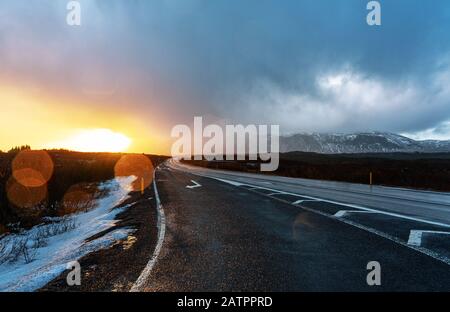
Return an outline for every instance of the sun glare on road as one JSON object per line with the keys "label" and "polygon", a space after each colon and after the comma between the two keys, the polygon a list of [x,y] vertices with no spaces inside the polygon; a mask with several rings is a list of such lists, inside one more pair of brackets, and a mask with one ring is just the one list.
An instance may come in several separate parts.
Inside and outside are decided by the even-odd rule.
{"label": "sun glare on road", "polygon": [[82,130],[70,137],[58,143],[52,144],[52,148],[60,148],[83,152],[122,152],[127,150],[131,144],[131,139],[125,135],[108,129],[94,129],[90,130]]}

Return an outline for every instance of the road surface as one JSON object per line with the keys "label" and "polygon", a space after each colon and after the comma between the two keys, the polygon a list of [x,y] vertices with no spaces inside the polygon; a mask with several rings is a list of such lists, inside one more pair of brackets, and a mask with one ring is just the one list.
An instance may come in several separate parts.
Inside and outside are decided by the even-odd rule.
{"label": "road surface", "polygon": [[[156,172],[156,181],[164,211],[166,222],[164,242],[156,262],[142,290],[149,291],[437,291],[450,291],[450,195],[443,193],[423,192],[401,189],[298,179],[219,171],[185,165],[170,160]],[[372,261],[380,262],[381,269],[381,286],[367,285],[367,264]]]}

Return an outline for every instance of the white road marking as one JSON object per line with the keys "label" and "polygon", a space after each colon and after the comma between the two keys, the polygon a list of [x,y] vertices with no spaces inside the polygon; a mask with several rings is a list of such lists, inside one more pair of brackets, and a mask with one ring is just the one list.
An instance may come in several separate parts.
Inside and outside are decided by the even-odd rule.
{"label": "white road marking", "polygon": [[227,180],[218,178],[215,179],[217,180],[228,184],[232,184],[231,185],[239,187],[239,186],[243,186],[246,185],[238,182],[236,182]]}
{"label": "white road marking", "polygon": [[423,233],[437,234],[446,235],[450,235],[450,232],[437,231],[423,230],[412,230],[411,229],[410,234],[408,241],[408,245],[416,246],[420,247],[422,243],[422,239]]}
{"label": "white road marking", "polygon": [[423,233],[422,231],[412,230],[411,229],[410,234],[408,241],[408,245],[419,246],[421,246],[422,234]]}
{"label": "white road marking", "polygon": [[190,181],[195,185],[189,185],[185,187],[191,189],[197,188],[203,186],[201,185],[195,181],[193,180]]}
{"label": "white road marking", "polygon": [[156,173],[156,169],[154,169],[153,183],[158,215],[158,225],[157,223],[158,231],[158,240],[155,249],[151,258],[144,269],[141,273],[138,279],[131,288],[130,292],[138,292],[142,291],[145,283],[148,279],[161,251],[165,236],[166,228],[166,221],[164,212],[163,207],[161,203],[155,180]]}
{"label": "white road marking", "polygon": [[307,199],[305,200],[298,200],[291,203],[292,205],[296,205],[300,204],[304,202],[308,202],[310,201],[312,202],[317,201],[319,200],[311,199]]}
{"label": "white road marking", "polygon": [[334,216],[339,218],[344,216],[348,211],[346,210],[342,210],[338,211],[338,212],[334,214]]}
{"label": "white road marking", "polygon": [[268,194],[268,196],[278,195],[282,195],[286,193],[283,192],[276,192]]}
{"label": "white road marking", "polygon": [[342,217],[348,213],[378,213],[376,212],[369,211],[353,210],[342,210],[338,211],[338,212],[334,214],[334,216],[340,218]]}

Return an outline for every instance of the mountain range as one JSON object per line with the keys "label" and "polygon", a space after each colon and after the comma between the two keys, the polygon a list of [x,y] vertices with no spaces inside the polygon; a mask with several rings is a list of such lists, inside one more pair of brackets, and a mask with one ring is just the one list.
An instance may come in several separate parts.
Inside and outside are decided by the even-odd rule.
{"label": "mountain range", "polygon": [[344,134],[333,133],[302,133],[285,136],[280,136],[280,152],[289,152],[296,151],[322,153],[327,154],[350,153],[370,153],[415,152],[429,153],[446,152],[450,152],[450,140],[445,141],[433,140],[423,140],[419,141],[397,134],[385,132],[364,132],[360,133]]}

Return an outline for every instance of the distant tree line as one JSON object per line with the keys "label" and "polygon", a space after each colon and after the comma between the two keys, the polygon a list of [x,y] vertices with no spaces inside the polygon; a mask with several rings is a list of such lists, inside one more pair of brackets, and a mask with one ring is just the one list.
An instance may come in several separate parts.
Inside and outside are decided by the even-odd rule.
{"label": "distant tree line", "polygon": [[20,146],[16,146],[12,148],[7,152],[9,153],[17,153],[24,150],[31,150],[31,149],[30,145],[24,145]]}

